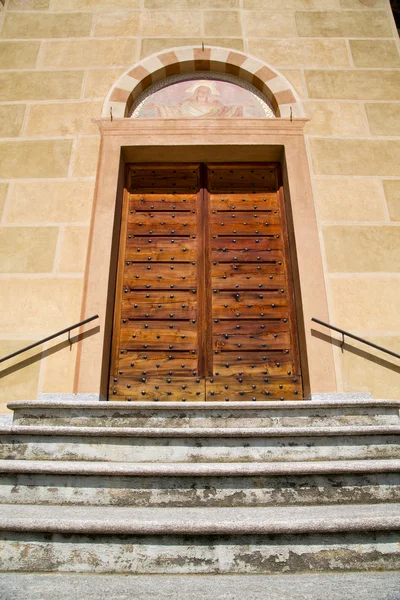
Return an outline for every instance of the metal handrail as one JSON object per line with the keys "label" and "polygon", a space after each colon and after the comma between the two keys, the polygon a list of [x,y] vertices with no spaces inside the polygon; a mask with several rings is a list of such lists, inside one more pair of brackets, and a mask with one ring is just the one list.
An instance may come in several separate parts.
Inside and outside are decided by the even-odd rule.
{"label": "metal handrail", "polygon": [[20,354],[40,345],[61,335],[68,332],[68,340],[71,344],[70,337],[70,331],[87,323],[99,318],[99,315],[95,315],[60,331],[41,340],[23,348],[12,353],[0,359],[0,363],[1,363]]}
{"label": "metal handrail", "polygon": [[342,342],[341,344],[342,350],[344,345],[344,337],[346,336],[361,342],[367,345],[390,355],[400,359],[400,354],[394,352],[378,345],[368,341],[360,337],[350,333],[342,329],[322,321],[316,318],[312,318],[311,320],[325,327],[329,328],[342,334]]}

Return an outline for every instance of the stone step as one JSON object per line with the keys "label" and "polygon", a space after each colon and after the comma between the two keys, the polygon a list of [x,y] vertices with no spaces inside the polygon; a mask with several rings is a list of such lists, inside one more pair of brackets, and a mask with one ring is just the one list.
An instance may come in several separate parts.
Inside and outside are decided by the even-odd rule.
{"label": "stone step", "polygon": [[157,508],[86,507],[3,505],[0,516],[0,570],[7,571],[122,573],[287,573],[305,571],[395,570],[400,568],[400,506],[395,504],[275,508]]}
{"label": "stone step", "polygon": [[125,575],[102,575],[79,573],[0,573],[0,599],[5,600],[63,600],[67,599],[108,600],[231,600],[242,598],[248,600],[360,600],[400,600],[400,571],[387,572],[317,573],[258,575]]}
{"label": "stone step", "polygon": [[390,460],[264,463],[117,463],[97,462],[0,460],[0,503],[105,506],[168,507],[181,506],[192,507],[233,506],[285,506],[331,504],[357,504],[400,501],[400,460]]}
{"label": "stone step", "polygon": [[391,459],[400,458],[400,426],[373,426],[270,428],[151,428],[146,429],[103,427],[16,426],[0,428],[0,459],[76,460],[117,462],[242,462],[377,459]]}
{"label": "stone step", "polygon": [[212,403],[200,402],[189,403],[175,402],[162,403],[146,402],[40,401],[15,401],[8,405],[14,412],[14,424],[29,426],[47,425],[93,427],[101,426],[150,428],[191,427],[197,428],[224,427],[273,427],[369,425],[400,425],[399,415],[400,401],[364,399],[365,400],[258,402],[237,402],[233,403],[219,402]]}

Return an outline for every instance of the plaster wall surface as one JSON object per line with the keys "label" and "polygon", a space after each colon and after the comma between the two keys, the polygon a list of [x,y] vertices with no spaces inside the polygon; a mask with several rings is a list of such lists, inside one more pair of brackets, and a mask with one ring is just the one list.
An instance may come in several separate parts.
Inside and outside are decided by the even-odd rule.
{"label": "plaster wall surface", "polygon": [[[6,0],[0,7],[0,283],[2,308],[0,312],[0,356],[80,320],[85,267],[100,136],[92,118],[99,118],[106,93],[125,70],[149,55],[171,47],[203,44],[241,50],[267,62],[290,81],[300,96],[307,117],[306,142],[315,201],[330,318],[331,322],[395,351],[400,352],[400,319],[398,305],[400,290],[400,66],[399,40],[388,0],[197,0],[20,0]],[[17,399],[33,399],[43,393],[74,393],[77,349],[60,340],[21,359],[7,362],[0,394],[0,411],[6,411],[6,402]],[[337,392],[372,392],[374,397],[397,398],[400,390],[398,365],[388,357],[353,344],[343,353],[335,346]]]}

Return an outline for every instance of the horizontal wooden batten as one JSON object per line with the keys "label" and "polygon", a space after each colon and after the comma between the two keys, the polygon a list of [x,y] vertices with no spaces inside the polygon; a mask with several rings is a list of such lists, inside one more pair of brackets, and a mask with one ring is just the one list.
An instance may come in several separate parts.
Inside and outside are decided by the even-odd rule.
{"label": "horizontal wooden batten", "polygon": [[298,398],[302,398],[302,384],[301,377],[283,377],[275,376],[271,378],[269,377],[253,375],[244,377],[236,376],[224,376],[216,378],[207,378],[206,383],[206,400],[213,401],[254,401],[277,400],[289,400]]}
{"label": "horizontal wooden batten", "polygon": [[[272,333],[261,330],[257,323],[257,326],[252,334],[248,334],[244,333],[243,329],[231,334],[221,333],[215,333],[214,329],[213,340],[214,348],[221,351],[235,351],[242,350],[246,351],[280,349],[284,350],[290,347],[290,336],[288,332],[282,333]],[[253,328],[249,327],[250,331]]]}
{"label": "horizontal wooden batten", "polygon": [[251,246],[240,249],[232,249],[227,246],[224,246],[222,241],[221,247],[223,248],[212,250],[211,256],[213,261],[222,262],[245,262],[260,263],[262,262],[273,265],[283,265],[283,261],[284,259],[282,251],[278,250],[260,250]]}
{"label": "horizontal wooden batten", "polygon": [[173,265],[165,263],[160,263],[155,266],[141,263],[130,264],[125,265],[124,276],[124,287],[130,289],[151,289],[155,288],[162,289],[171,289],[175,288],[186,289],[192,289],[196,286],[197,272],[196,266],[189,263],[180,263],[178,269]]}
{"label": "horizontal wooden batten", "polygon": [[279,189],[277,165],[262,165],[236,165],[233,167],[226,165],[213,164],[208,166],[208,180],[209,190],[211,193],[216,192],[224,194],[233,190],[237,193],[242,191],[249,195],[253,192],[275,192]]}
{"label": "horizontal wooden batten", "polygon": [[284,293],[265,292],[261,293],[251,291],[233,292],[217,291],[213,295],[212,305],[213,305],[213,319],[236,318],[254,318],[259,319],[265,317],[265,318],[284,317],[288,316],[288,306],[287,299]]}
{"label": "horizontal wooden batten", "polygon": [[189,193],[197,193],[199,190],[199,185],[200,165],[196,164],[192,165],[189,164],[180,166],[174,165],[138,165],[131,169],[129,191],[136,194],[139,193],[166,192],[168,195],[182,192],[185,196]]}
{"label": "horizontal wooden batten", "polygon": [[149,261],[175,262],[182,261],[195,261],[197,258],[197,244],[195,239],[189,237],[185,238],[158,237],[150,238],[139,238],[132,235],[127,237],[125,260],[130,261],[138,261],[142,262]]}
{"label": "horizontal wooden batten", "polygon": [[125,293],[122,302],[121,318],[140,319],[148,318],[161,319],[195,319],[197,311],[196,289],[189,291],[178,291],[171,294],[164,291],[152,291],[150,294],[142,291],[137,291],[133,294],[129,292]]}
{"label": "horizontal wooden batten", "polygon": [[120,375],[130,376],[134,373],[141,376],[148,376],[169,375],[173,376],[192,375],[197,375],[198,367],[198,358],[197,353],[192,354],[192,351],[166,351],[162,350],[158,351],[131,351],[121,350],[118,361],[118,369],[116,377]]}
{"label": "horizontal wooden batten", "polygon": [[210,210],[227,211],[246,211],[250,210],[263,211],[279,210],[279,205],[276,193],[258,193],[254,192],[249,194],[234,194],[230,193],[226,194],[210,194]]}
{"label": "horizontal wooden batten", "polygon": [[221,237],[219,235],[215,237],[213,235],[210,244],[212,251],[237,251],[247,249],[251,246],[257,250],[262,251],[270,251],[279,249],[283,249],[283,241],[281,236],[277,237],[275,235],[259,236],[250,235],[242,236],[225,236]]}
{"label": "horizontal wooden batten", "polygon": [[176,325],[171,325],[165,322],[153,322],[147,323],[131,321],[126,321],[121,324],[120,345],[120,349],[135,350],[158,350],[163,349],[174,350],[193,350],[197,348],[197,325],[190,322],[183,321]]}
{"label": "horizontal wooden batten", "polygon": [[144,401],[171,401],[171,399],[183,401],[198,401],[204,399],[205,389],[205,380],[194,377],[189,377],[183,378],[179,377],[169,378],[166,377],[162,378],[156,377],[143,381],[143,378],[121,377],[111,381],[112,389],[111,400],[118,400],[128,399]]}
{"label": "horizontal wooden batten", "polygon": [[214,356],[213,365],[214,363],[214,377],[239,374],[246,375],[258,374],[273,375],[281,375],[294,374],[292,357],[284,351],[264,352],[245,352],[227,353],[218,351]]}
{"label": "horizontal wooden batten", "polygon": [[175,194],[171,195],[161,194],[131,194],[129,201],[129,210],[144,210],[148,211],[152,210],[159,211],[169,211],[173,210],[180,211],[184,210],[185,211],[195,209],[196,205],[196,194]]}
{"label": "horizontal wooden batten", "polygon": [[130,211],[127,230],[128,234],[145,235],[160,235],[171,234],[192,235],[196,233],[196,217],[195,212],[171,212],[167,213],[161,212],[152,212]]}

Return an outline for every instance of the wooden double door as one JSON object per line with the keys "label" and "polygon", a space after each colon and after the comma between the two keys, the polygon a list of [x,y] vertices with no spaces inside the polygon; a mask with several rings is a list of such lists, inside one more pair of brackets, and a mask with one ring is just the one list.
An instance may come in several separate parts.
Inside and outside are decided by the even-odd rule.
{"label": "wooden double door", "polygon": [[127,167],[127,182],[124,195],[115,301],[109,400],[148,401],[226,401],[302,399],[302,386],[284,204],[279,164],[180,164],[136,165]]}

